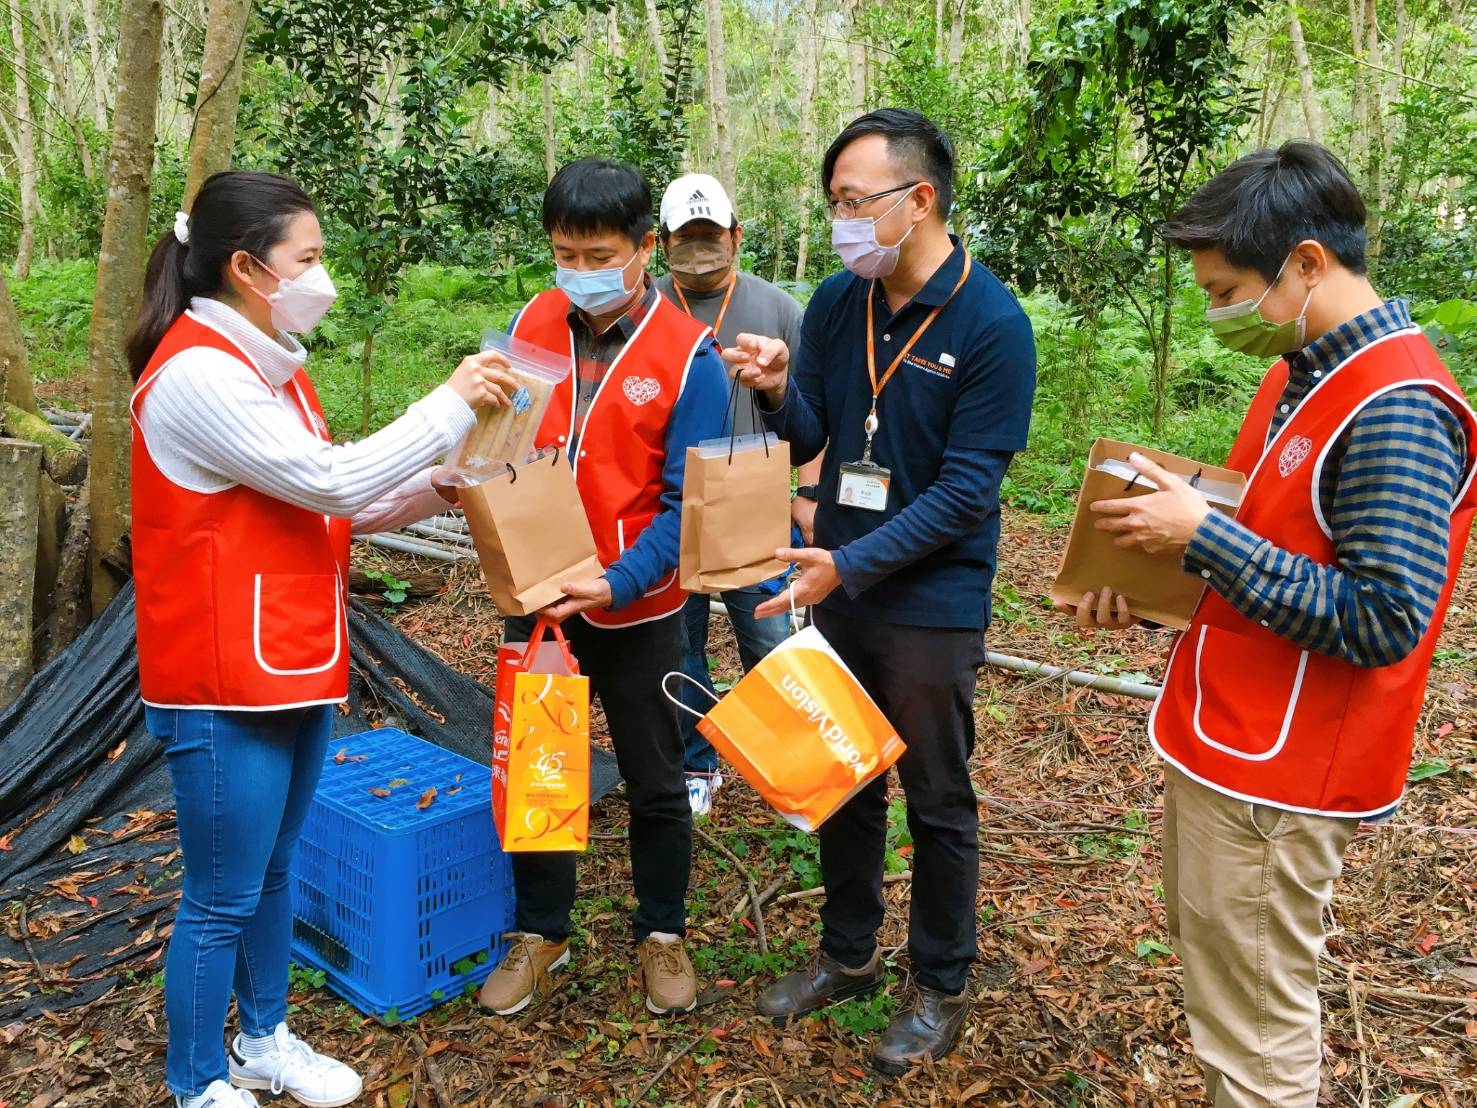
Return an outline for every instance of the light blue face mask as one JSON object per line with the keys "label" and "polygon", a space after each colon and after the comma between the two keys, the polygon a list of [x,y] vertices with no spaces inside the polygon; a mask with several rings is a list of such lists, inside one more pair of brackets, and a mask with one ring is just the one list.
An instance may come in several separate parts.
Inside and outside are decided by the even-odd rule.
{"label": "light blue face mask", "polygon": [[632,291],[625,286],[625,270],[640,257],[639,250],[625,265],[594,270],[579,270],[560,266],[556,267],[555,282],[575,306],[590,314],[600,314],[615,307],[631,296]]}

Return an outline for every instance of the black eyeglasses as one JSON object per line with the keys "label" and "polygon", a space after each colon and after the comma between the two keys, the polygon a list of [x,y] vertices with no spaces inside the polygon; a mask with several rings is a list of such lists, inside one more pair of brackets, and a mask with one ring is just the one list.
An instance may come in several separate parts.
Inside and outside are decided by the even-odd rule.
{"label": "black eyeglasses", "polygon": [[828,200],[825,204],[829,217],[833,220],[840,218],[857,218],[859,207],[881,197],[918,186],[921,182],[916,180],[856,199]]}

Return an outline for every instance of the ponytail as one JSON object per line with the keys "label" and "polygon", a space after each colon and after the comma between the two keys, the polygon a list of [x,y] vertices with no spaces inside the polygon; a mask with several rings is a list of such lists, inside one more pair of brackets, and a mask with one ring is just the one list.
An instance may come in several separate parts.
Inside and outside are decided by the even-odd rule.
{"label": "ponytail", "polygon": [[187,248],[171,230],[162,236],[152,251],[146,270],[144,295],[136,324],[126,341],[125,348],[133,380],[138,380],[164,335],[190,304],[184,274]]}
{"label": "ponytail", "polygon": [[225,269],[239,250],[262,260],[284,239],[287,225],[296,214],[315,211],[312,201],[295,182],[282,175],[251,171],[225,171],[207,179],[196,198],[186,224],[187,244],[174,229],[167,231],[155,245],[146,269],[144,294],[136,323],[124,346],[134,381],[138,380],[168,330],[188,308],[192,297],[216,295],[225,288]]}

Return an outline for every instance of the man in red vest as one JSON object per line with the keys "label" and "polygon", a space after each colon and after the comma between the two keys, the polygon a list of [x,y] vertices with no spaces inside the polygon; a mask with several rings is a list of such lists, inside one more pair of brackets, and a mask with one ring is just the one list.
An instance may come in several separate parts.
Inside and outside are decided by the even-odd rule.
{"label": "man in red vest", "polygon": [[[1360,822],[1392,815],[1402,795],[1431,660],[1477,507],[1473,484],[1477,418],[1402,301],[1381,299],[1365,274],[1365,206],[1341,163],[1320,145],[1294,142],[1245,156],[1196,192],[1163,229],[1169,242],[1191,251],[1197,283],[1209,294],[1208,324],[1226,346],[1260,357],[1276,357],[1248,412],[1227,464],[1250,478],[1235,517],[1216,512],[1188,485],[1145,459],[1134,464],[1160,491],[1141,498],[1092,504],[1120,546],[1183,550],[1183,565],[1209,585],[1187,630],[1177,637],[1148,728],[1165,763],[1164,883],[1169,931],[1183,964],[1186,1015],[1214,1108],[1315,1108],[1322,1043],[1317,989],[1324,918],[1347,845]],[[1123,598],[1106,589],[1083,596],[1075,611],[1082,627],[1124,627],[1135,621]]]}
{"label": "man in red vest", "polygon": [[[686,449],[722,433],[728,389],[726,372],[709,329],[660,296],[645,270],[655,244],[652,197],[647,182],[634,166],[588,157],[561,168],[544,194],[542,215],[556,265],[556,287],[533,298],[512,322],[511,335],[574,360],[574,372],[555,390],[535,444],[567,451],[605,573],[596,580],[565,583],[566,598],[538,614],[563,623],[571,646],[604,711],[626,791],[633,881],[637,904],[632,923],[650,1012],[676,1015],[696,1006],[696,978],[683,944],[691,851],[691,814],[683,769],[684,741],[660,682],[680,667],[686,641],[681,613],[686,597],[678,583],[680,509]],[[522,853],[513,856],[517,916],[510,951],[480,992],[482,1006],[503,1016],[525,1008],[550,971],[569,962],[570,913],[577,889],[574,854]],[[506,621],[509,640],[526,640],[532,619]]]}

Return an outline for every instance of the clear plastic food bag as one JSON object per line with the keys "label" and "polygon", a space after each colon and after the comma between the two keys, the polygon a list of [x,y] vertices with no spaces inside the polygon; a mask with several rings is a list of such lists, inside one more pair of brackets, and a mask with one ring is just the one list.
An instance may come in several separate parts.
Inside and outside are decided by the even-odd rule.
{"label": "clear plastic food bag", "polygon": [[498,351],[509,361],[511,375],[520,382],[509,406],[485,407],[479,410],[476,426],[448,457],[445,469],[450,484],[469,486],[484,483],[510,463],[516,465],[524,462],[533,454],[535,437],[555,388],[571,371],[571,361],[498,331],[489,329],[483,333],[481,351]]}

